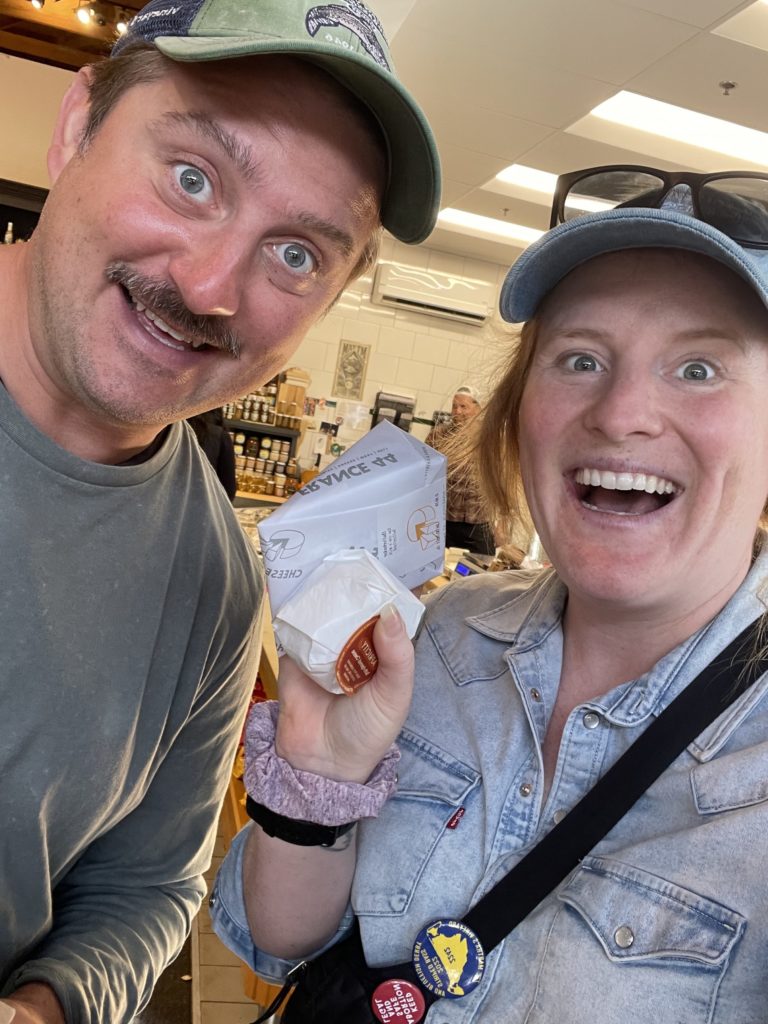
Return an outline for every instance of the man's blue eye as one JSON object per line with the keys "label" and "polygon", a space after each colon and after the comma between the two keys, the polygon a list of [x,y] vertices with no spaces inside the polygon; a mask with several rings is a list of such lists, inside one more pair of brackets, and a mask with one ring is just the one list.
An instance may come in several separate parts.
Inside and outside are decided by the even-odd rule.
{"label": "man's blue eye", "polygon": [[294,242],[277,244],[276,250],[288,267],[292,270],[304,273],[311,273],[315,268],[315,261],[313,256],[303,245]]}
{"label": "man's blue eye", "polygon": [[200,193],[205,189],[207,182],[206,176],[197,168],[190,166],[184,166],[179,173],[179,184],[184,191],[191,195],[196,195]]}

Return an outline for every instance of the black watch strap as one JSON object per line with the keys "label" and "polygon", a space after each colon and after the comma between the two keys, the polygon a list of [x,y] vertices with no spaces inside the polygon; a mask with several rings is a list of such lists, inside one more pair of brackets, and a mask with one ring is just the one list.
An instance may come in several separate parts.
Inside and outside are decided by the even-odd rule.
{"label": "black watch strap", "polygon": [[301,820],[292,819],[276,813],[265,806],[254,801],[247,795],[245,807],[249,817],[259,825],[266,834],[292,844],[302,846],[313,846],[330,847],[334,845],[339,837],[351,830],[357,822],[355,821],[336,826],[327,826]]}

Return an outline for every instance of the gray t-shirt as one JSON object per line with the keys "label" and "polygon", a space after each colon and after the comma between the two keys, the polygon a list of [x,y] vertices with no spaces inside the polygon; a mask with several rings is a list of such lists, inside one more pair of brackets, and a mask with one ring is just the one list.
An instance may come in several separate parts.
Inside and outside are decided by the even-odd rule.
{"label": "gray t-shirt", "polygon": [[218,811],[256,672],[263,579],[257,560],[190,428],[175,424],[156,453],[139,465],[113,466],[84,462],[36,431],[0,385],[0,931],[0,982],[4,994],[26,981],[44,980],[56,989],[70,1024],[122,1024],[139,1011],[159,973],[180,947],[205,889],[201,876],[210,861]]}

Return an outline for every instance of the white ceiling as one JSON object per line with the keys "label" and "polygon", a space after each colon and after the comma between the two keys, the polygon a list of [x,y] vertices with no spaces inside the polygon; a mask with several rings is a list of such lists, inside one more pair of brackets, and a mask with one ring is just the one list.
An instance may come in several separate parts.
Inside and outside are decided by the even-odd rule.
{"label": "white ceiling", "polygon": [[[594,107],[624,89],[768,133],[768,3],[761,0],[411,0],[370,0],[384,24],[400,76],[421,102],[433,126],[444,163],[444,205],[541,230],[548,226],[550,198],[495,183],[495,174],[515,162],[552,173],[617,162],[641,163],[672,169],[718,170],[757,166],[740,162],[699,147],[616,126],[589,115]],[[23,103],[0,103],[0,137],[15,140],[12,147],[0,147],[0,177],[46,186],[45,153],[54,111],[72,73],[0,54],[0,94],[23,97]],[[508,265],[520,254],[523,245],[485,240],[440,226],[425,244],[433,248]],[[728,80],[738,83],[728,96],[718,84]]]}
{"label": "white ceiling", "polygon": [[[768,132],[768,2],[749,0],[403,0],[371,0],[386,28],[399,74],[420,101],[434,129],[444,166],[444,205],[541,229],[549,225],[549,199],[503,189],[492,180],[499,171],[515,162],[553,173],[607,163],[630,162],[675,169],[720,170],[746,165],[707,150],[705,138],[701,148],[610,125],[589,115],[594,107],[623,89]],[[432,247],[507,264],[523,251],[520,244],[485,241],[438,226],[426,244]],[[738,84],[727,96],[718,83],[729,80]]]}

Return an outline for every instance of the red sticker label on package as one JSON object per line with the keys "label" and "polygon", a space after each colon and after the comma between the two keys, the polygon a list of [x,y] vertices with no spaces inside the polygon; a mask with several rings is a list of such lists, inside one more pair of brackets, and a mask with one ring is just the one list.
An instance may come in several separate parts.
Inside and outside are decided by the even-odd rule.
{"label": "red sticker label on package", "polygon": [[372,1010],[377,1020],[383,1024],[418,1024],[422,1019],[425,1013],[426,1005],[423,995],[417,986],[407,981],[398,979],[393,979],[382,983],[375,989],[371,1001]]}
{"label": "red sticker label on package", "polygon": [[335,677],[345,694],[353,694],[370,680],[377,670],[378,661],[373,643],[373,630],[380,616],[376,615],[362,624],[347,641],[341,651],[336,664]]}

